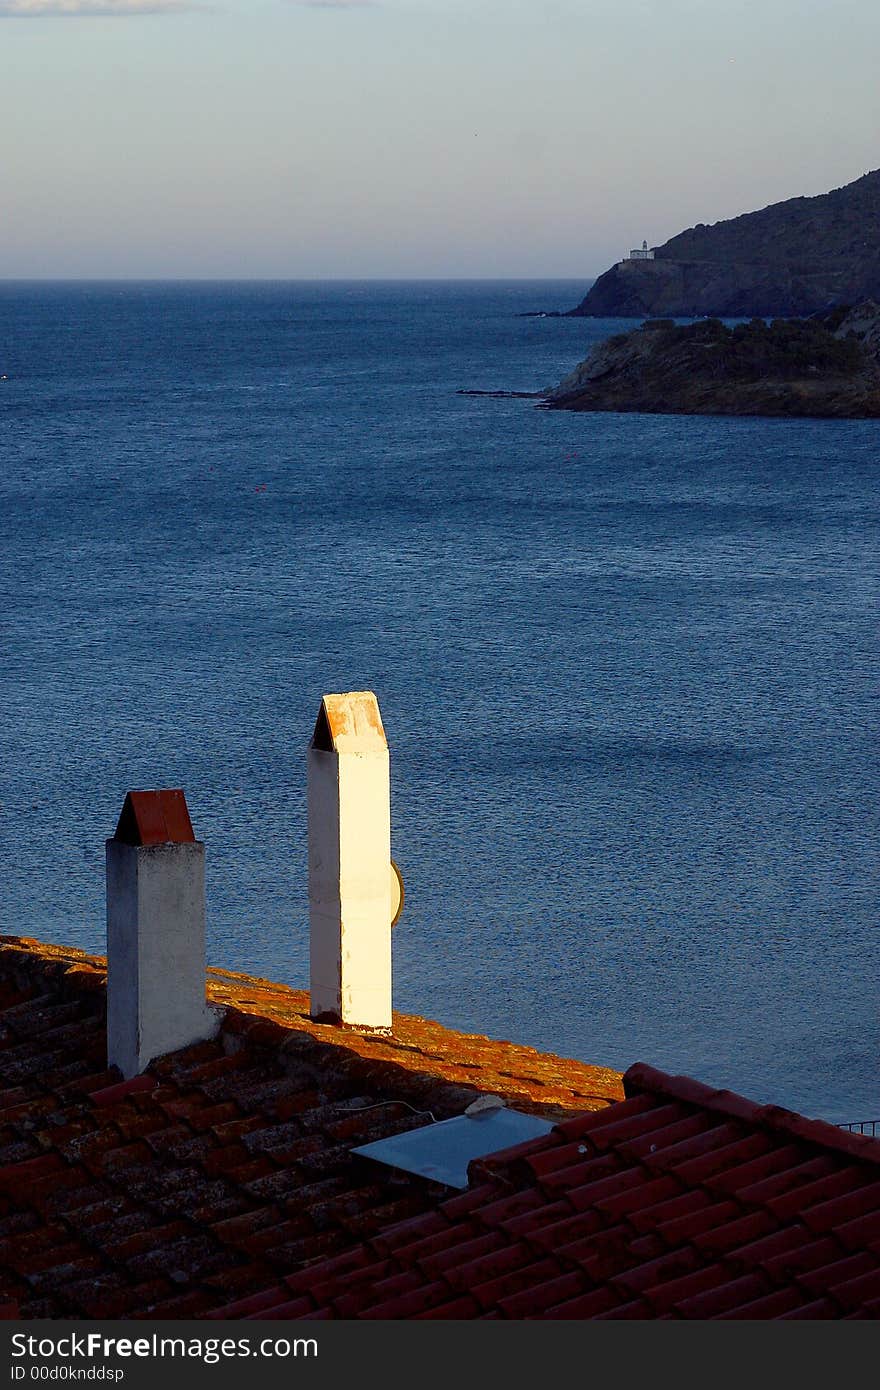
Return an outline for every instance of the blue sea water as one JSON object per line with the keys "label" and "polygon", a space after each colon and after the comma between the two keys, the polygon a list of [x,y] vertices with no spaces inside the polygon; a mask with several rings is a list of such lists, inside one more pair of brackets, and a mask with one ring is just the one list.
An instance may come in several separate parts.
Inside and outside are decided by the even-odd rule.
{"label": "blue sea water", "polygon": [[880,952],[877,933],[879,433],[877,423],[545,413],[528,400],[466,398],[457,388],[537,389],[555,382],[619,322],[517,317],[523,310],[572,306],[584,283],[500,283],[0,284],[0,571],[3,703],[0,808],[0,929],[103,950],[103,847],[129,786],[182,785],[209,855],[209,961],[307,985],[305,751],[322,692],[371,686],[378,692],[392,750],[394,851],[406,878],[406,911],[394,933],[396,1007],[621,1069],[638,1060],[836,1120],[880,1117]]}

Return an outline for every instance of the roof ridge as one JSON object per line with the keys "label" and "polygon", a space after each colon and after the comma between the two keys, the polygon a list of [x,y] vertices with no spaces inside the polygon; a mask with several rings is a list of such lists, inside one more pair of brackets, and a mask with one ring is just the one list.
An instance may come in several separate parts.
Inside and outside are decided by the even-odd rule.
{"label": "roof ridge", "polygon": [[623,1086],[627,1097],[647,1092],[704,1108],[770,1131],[789,1135],[794,1139],[832,1149],[871,1164],[880,1164],[880,1139],[843,1130],[831,1122],[809,1118],[780,1106],[754,1102],[728,1089],[717,1089],[683,1075],[671,1075],[643,1062],[636,1062],[624,1073]]}
{"label": "roof ridge", "polygon": [[[434,1020],[395,1011],[391,1037],[316,1022],[309,1017],[307,991],[257,977],[210,967],[207,972],[209,1003],[226,1010],[221,1032],[231,1040],[245,1036],[250,1044],[274,1047],[279,1053],[311,1044],[336,1049],[338,1058],[364,1066],[395,1068],[394,1075],[420,1088],[441,1083],[458,1110],[480,1093],[501,1094],[507,1103],[555,1118],[602,1108],[622,1097],[621,1073],[531,1047],[449,1027]],[[78,992],[105,990],[106,958],[77,948],[48,944],[29,937],[0,935],[0,967],[50,980],[58,987]]]}

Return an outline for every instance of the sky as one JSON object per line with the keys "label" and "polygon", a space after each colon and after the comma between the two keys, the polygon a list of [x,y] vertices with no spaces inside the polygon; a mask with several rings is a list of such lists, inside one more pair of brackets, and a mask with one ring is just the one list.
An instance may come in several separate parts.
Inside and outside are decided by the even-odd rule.
{"label": "sky", "polygon": [[880,166],[880,3],[867,0],[0,0],[0,278],[325,278],[593,277],[645,239],[655,245],[698,221],[712,222],[792,196],[819,194]]}

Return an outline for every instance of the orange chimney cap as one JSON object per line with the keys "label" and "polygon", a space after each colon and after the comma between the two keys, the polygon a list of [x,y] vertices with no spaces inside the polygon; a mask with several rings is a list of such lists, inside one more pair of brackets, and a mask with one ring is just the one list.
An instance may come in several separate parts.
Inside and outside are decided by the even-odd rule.
{"label": "orange chimney cap", "polygon": [[183,789],[164,789],[160,790],[136,790],[127,792],[113,839],[126,844],[136,846],[149,846],[167,843],[193,843],[195,837]]}
{"label": "orange chimney cap", "polygon": [[359,753],[387,750],[387,741],[376,695],[371,690],[324,695],[319,710],[311,745],[316,750]]}

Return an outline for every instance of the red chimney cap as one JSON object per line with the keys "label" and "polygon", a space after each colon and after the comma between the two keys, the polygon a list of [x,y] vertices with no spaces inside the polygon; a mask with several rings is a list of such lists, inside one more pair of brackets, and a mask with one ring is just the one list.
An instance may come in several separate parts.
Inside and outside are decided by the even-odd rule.
{"label": "red chimney cap", "polygon": [[179,789],[137,790],[127,792],[113,839],[126,844],[136,846],[148,846],[166,843],[194,843],[195,837],[183,790]]}

